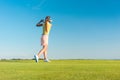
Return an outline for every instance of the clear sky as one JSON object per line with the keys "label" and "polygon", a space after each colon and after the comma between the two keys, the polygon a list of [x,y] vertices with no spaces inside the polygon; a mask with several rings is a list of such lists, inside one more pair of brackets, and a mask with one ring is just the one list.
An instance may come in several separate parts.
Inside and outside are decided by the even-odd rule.
{"label": "clear sky", "polygon": [[0,58],[33,58],[33,55],[38,53],[38,52],[41,48],[40,43],[40,39],[42,32],[42,28],[38,28],[35,26],[38,21],[48,15],[50,15],[53,21],[52,25],[53,24],[49,39],[49,46],[48,55],[50,59],[120,59],[120,1],[118,0],[0,0]]}

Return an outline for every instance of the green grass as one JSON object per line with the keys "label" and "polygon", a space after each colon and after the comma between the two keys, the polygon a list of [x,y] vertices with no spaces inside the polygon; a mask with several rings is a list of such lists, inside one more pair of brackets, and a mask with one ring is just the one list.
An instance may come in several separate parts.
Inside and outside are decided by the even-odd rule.
{"label": "green grass", "polygon": [[48,63],[42,61],[42,59],[39,63],[35,63],[35,61],[33,60],[2,60],[4,61],[0,61],[0,80],[120,80],[120,60],[52,60],[52,62]]}

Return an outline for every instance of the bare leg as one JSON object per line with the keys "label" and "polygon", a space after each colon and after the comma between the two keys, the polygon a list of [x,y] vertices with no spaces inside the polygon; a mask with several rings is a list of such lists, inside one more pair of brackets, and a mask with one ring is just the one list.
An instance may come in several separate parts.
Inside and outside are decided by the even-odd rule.
{"label": "bare leg", "polygon": [[47,48],[46,51],[43,53],[44,57],[44,62],[50,62],[50,61],[47,57]]}
{"label": "bare leg", "polygon": [[47,59],[47,48],[43,54],[44,56],[44,60]]}
{"label": "bare leg", "polygon": [[43,54],[46,50],[48,46],[46,45],[44,45],[42,49],[41,49],[37,55],[38,57],[42,56],[40,55]]}

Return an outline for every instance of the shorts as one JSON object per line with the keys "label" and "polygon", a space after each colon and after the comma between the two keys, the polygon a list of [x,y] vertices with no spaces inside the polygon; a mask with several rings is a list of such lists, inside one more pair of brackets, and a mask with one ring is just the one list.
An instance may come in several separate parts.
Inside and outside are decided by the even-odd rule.
{"label": "shorts", "polygon": [[48,45],[48,35],[42,35],[41,40],[41,44],[42,46],[47,45]]}

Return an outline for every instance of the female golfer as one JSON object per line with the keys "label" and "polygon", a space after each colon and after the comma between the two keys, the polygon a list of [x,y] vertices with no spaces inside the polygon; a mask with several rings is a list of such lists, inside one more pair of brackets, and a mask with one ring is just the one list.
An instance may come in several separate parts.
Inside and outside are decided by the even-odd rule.
{"label": "female golfer", "polygon": [[[52,24],[51,23],[50,16],[46,16],[45,20],[46,21],[42,20],[35,26],[39,26],[37,27],[42,26],[43,30],[43,32],[41,38],[41,44],[43,47],[36,56],[35,54],[34,56],[35,60],[37,63],[42,53],[44,56],[44,60],[45,62],[49,62],[49,58],[48,60],[47,55],[48,43],[49,33],[51,29]],[[41,22],[42,22],[42,23],[41,24]]]}

